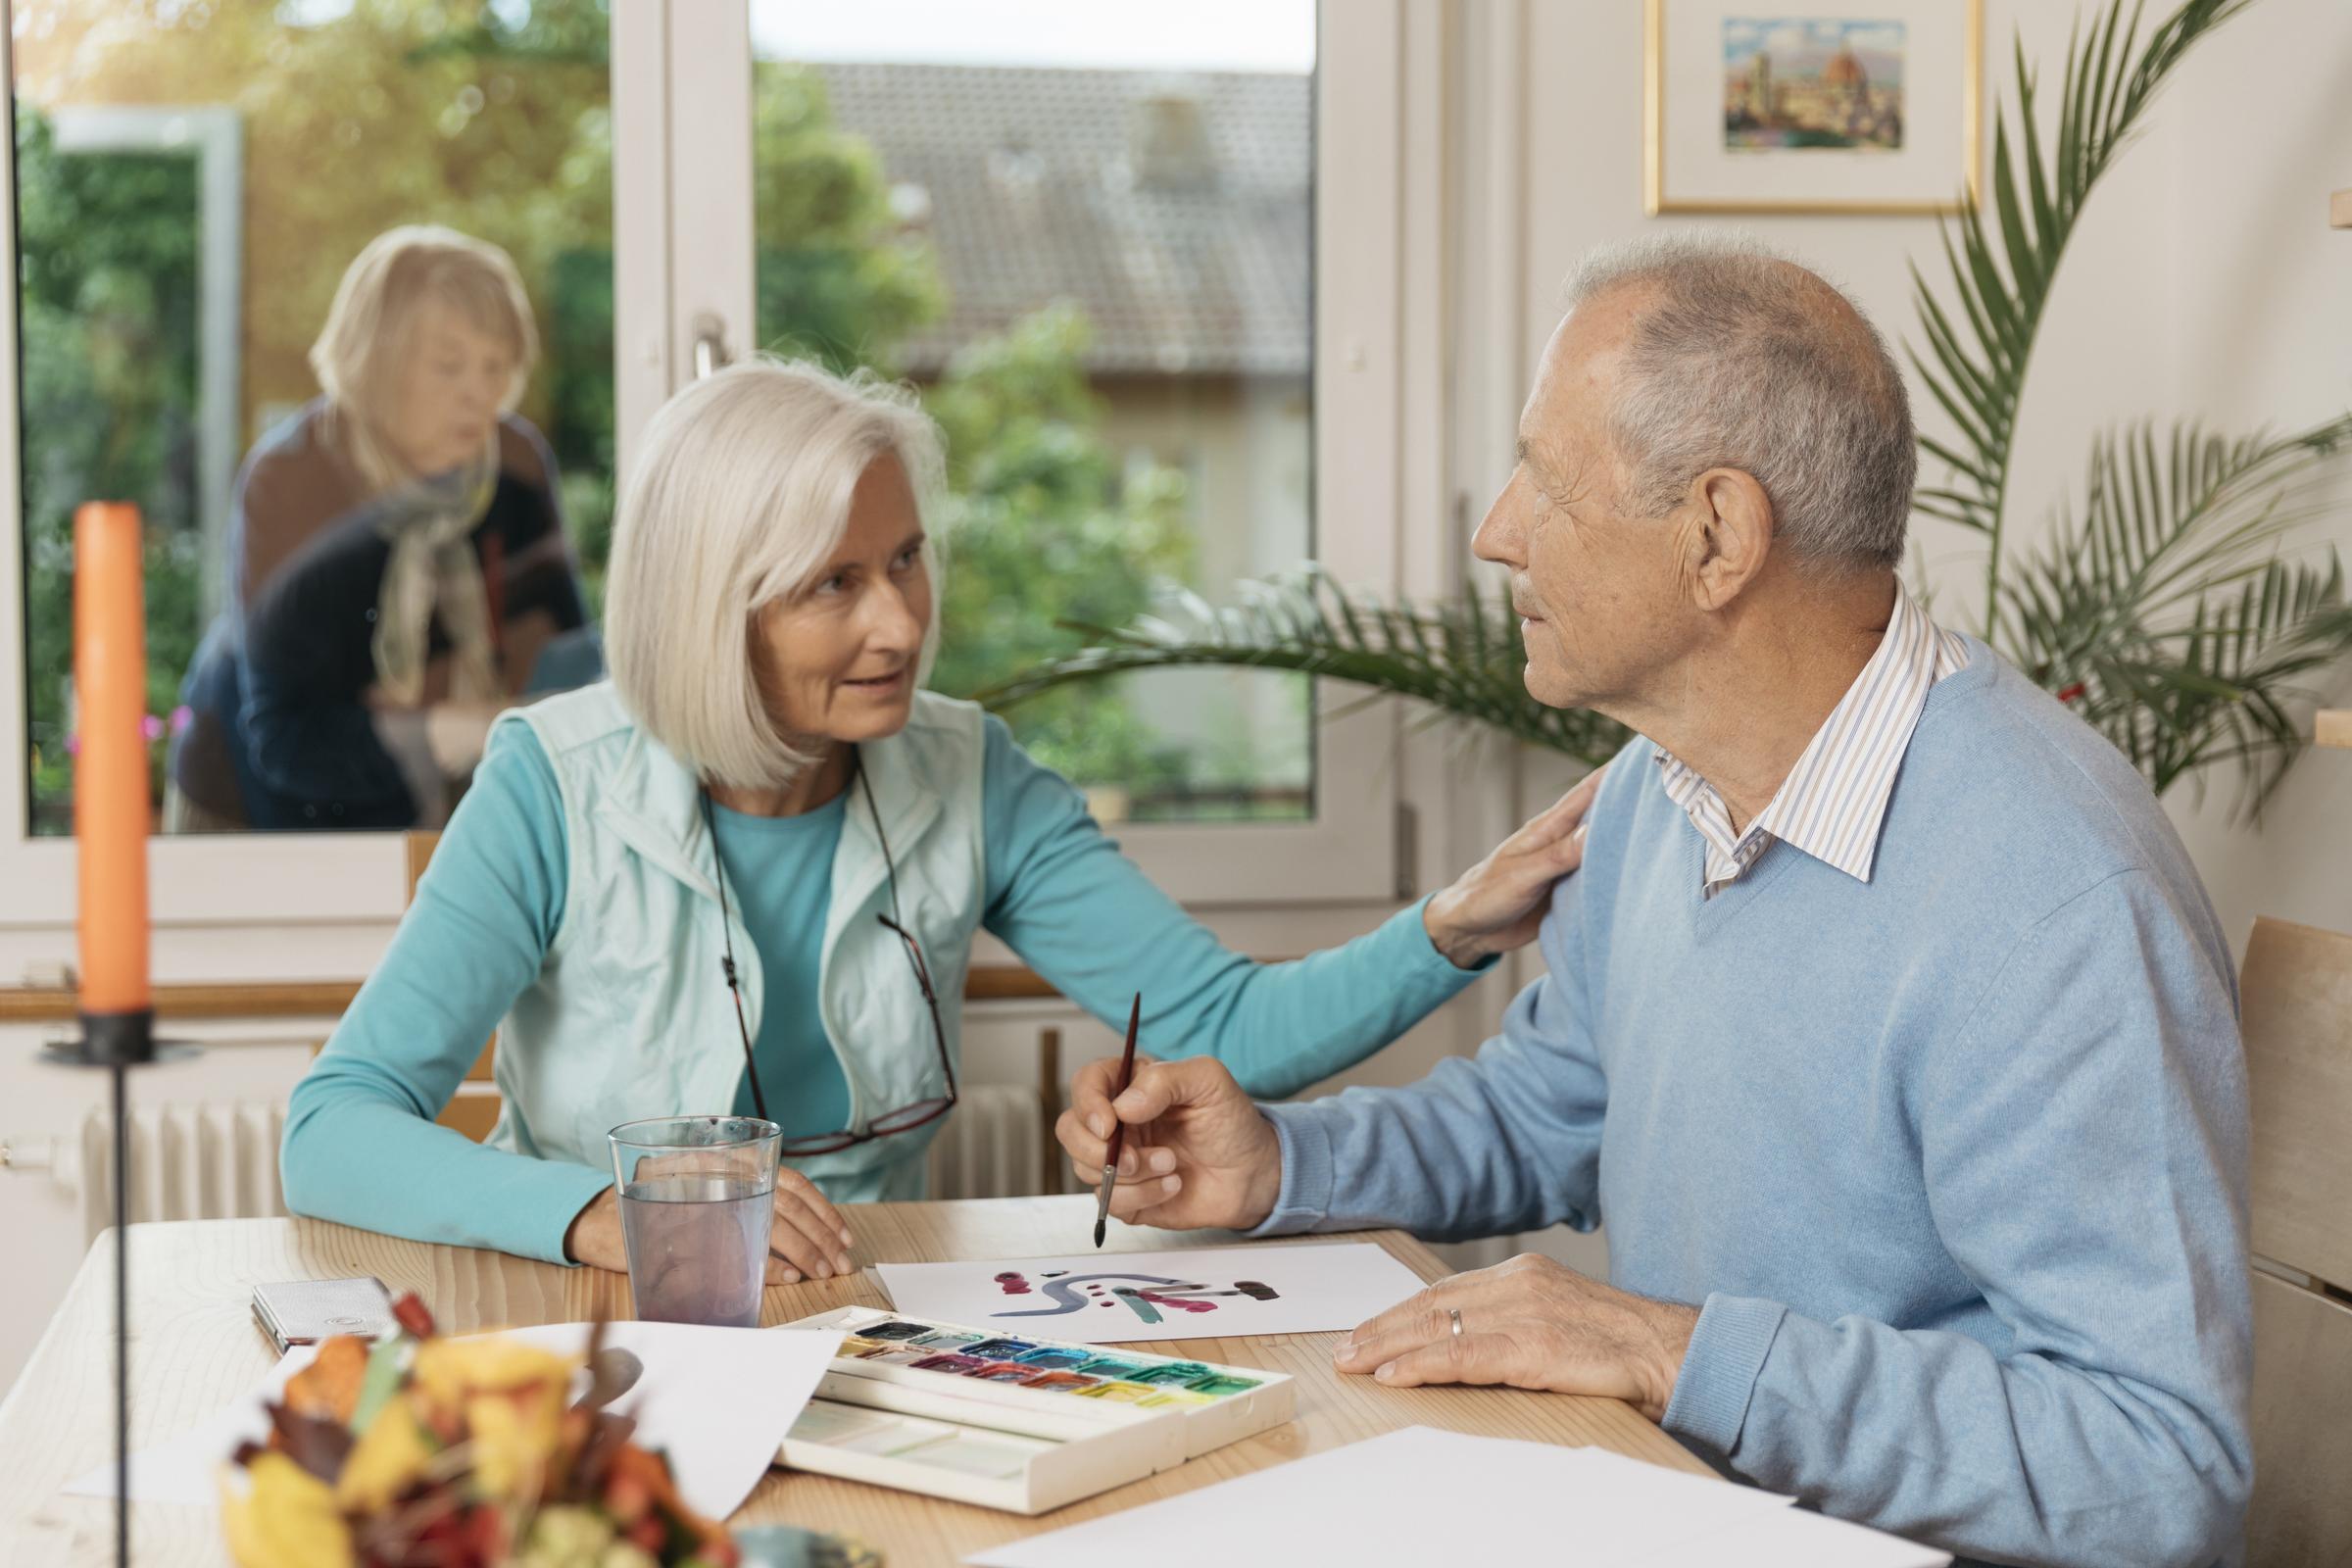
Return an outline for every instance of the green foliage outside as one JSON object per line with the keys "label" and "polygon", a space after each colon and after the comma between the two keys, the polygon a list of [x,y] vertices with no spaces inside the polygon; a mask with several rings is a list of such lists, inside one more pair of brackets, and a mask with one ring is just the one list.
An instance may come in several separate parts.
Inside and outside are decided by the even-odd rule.
{"label": "green foliage outside", "polygon": [[[19,143],[34,831],[70,831],[71,508],[94,496],[139,501],[149,521],[150,710],[168,716],[202,629],[201,560],[194,470],[196,166],[180,157],[57,154],[38,107],[52,95],[79,104],[229,104],[246,126],[243,443],[317,391],[303,358],[346,264],[372,235],[397,222],[441,221],[503,245],[521,269],[543,330],[544,357],[522,410],[551,439],[593,610],[600,606],[614,503],[611,154],[604,0],[491,5],[357,0],[349,13],[315,25],[288,25],[264,5],[164,12],[129,29],[103,0],[21,4]],[[1081,367],[1087,323],[1054,310],[968,349],[925,398],[951,441],[951,491],[939,520],[949,560],[939,689],[969,695],[1079,641],[1060,621],[1124,620],[1145,610],[1153,577],[1188,578],[1194,564],[1182,475],[1112,452]],[[935,256],[890,210],[888,182],[870,145],[834,124],[815,72],[762,64],[756,76],[757,302],[760,335],[772,350],[893,373],[895,346],[946,303]],[[1114,780],[1139,792],[1181,783],[1201,760],[1154,737],[1123,689],[1108,683],[1049,698],[1010,717],[1038,757],[1080,781]]]}
{"label": "green foliage outside", "polygon": [[[194,502],[195,306],[194,165],[176,157],[60,157],[41,117],[20,109],[17,166],[24,428],[23,474],[32,781],[40,826],[60,832],[70,828],[71,643],[74,508],[88,498],[138,502],[148,521],[148,711],[161,719],[175,708],[177,684],[201,631],[201,540]],[[160,785],[163,744],[152,746]]]}
{"label": "green foliage outside", "polygon": [[[932,684],[950,694],[976,694],[1082,644],[1073,624],[1125,622],[1149,609],[1152,580],[1187,577],[1194,558],[1182,474],[1156,465],[1123,475],[1096,431],[1100,412],[1078,367],[1088,328],[1082,317],[1066,309],[1035,315],[1004,337],[966,347],[927,402],[946,433],[953,468],[944,531],[948,552],[943,612],[948,632]],[[1140,797],[1186,778],[1186,758],[1152,731],[1116,687],[1073,685],[1027,703],[1013,715],[1024,744],[1041,760],[1076,781],[1113,780]]]}
{"label": "green foliage outside", "polygon": [[865,365],[889,372],[897,346],[909,331],[936,318],[947,301],[928,240],[905,231],[890,209],[887,178],[870,144],[834,124],[821,76],[807,67],[763,62],[755,72],[754,178],[756,321],[769,351],[817,360],[842,372]]}

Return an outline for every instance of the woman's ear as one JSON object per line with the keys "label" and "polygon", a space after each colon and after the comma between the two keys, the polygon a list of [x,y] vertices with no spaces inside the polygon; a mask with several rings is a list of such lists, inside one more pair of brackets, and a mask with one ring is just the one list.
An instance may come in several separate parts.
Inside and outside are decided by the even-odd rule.
{"label": "woman's ear", "polygon": [[1736,468],[1709,469],[1694,480],[1690,506],[1693,520],[1689,532],[1686,572],[1694,604],[1703,611],[1718,612],[1729,606],[1762,570],[1775,536],[1773,510],[1769,497],[1754,476]]}

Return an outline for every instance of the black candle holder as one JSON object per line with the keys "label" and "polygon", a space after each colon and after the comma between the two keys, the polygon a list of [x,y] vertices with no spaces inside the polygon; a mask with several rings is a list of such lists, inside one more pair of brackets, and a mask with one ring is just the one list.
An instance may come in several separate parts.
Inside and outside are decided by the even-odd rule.
{"label": "black candle holder", "polygon": [[108,1071],[111,1078],[116,1310],[116,1457],[118,1568],[129,1568],[127,1252],[129,1154],[126,1095],[128,1072],[135,1067],[191,1057],[198,1054],[193,1044],[157,1041],[151,1008],[130,1012],[80,1013],[80,1038],[48,1044],[43,1058],[56,1065]]}

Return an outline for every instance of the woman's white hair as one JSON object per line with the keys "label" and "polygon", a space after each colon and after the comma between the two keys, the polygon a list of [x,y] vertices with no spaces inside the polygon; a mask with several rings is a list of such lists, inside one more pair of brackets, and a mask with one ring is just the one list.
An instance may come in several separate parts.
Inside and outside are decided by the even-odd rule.
{"label": "woman's white hair", "polygon": [[438,302],[462,315],[477,331],[506,341],[514,362],[498,409],[510,414],[520,400],[539,352],[538,334],[526,291],[511,257],[499,246],[439,225],[402,225],[378,234],[350,265],[339,283],[326,319],[308,356],[326,400],[326,433],[374,488],[384,491],[416,476],[383,432],[383,420],[402,368],[415,351],[424,306]]}
{"label": "woman's white hair", "polygon": [[[649,733],[706,780],[748,790],[780,787],[814,760],[777,730],[762,697],[757,659],[756,616],[764,606],[802,590],[839,548],[858,478],[879,457],[896,457],[923,511],[943,487],[942,438],[910,390],[862,370],[844,378],[810,365],[760,357],[724,369],[678,392],[653,417],[616,511],[604,617],[607,662],[621,702]],[[925,637],[917,682],[927,675],[939,632],[936,612]],[[927,541],[922,554],[937,604],[940,573],[936,548]]]}

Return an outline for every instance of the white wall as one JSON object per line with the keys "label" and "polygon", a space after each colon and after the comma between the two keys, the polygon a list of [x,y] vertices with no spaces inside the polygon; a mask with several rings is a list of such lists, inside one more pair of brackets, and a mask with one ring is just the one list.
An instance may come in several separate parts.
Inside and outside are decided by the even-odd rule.
{"label": "white wall", "polygon": [[[87,1114],[107,1111],[110,1078],[103,1072],[61,1067],[40,1059],[43,1040],[66,1037],[64,1029],[0,1025],[0,1144],[8,1152],[0,1164],[0,1236],[6,1239],[9,1289],[0,1293],[0,1392],[11,1386],[88,1250],[84,1221],[86,1170],[81,1158],[80,1130]],[[332,1021],[321,1019],[221,1020],[172,1027],[172,1036],[203,1042],[203,1055],[138,1070],[130,1076],[127,1098],[132,1114],[169,1103],[200,1104],[222,1109],[241,1103],[283,1103]],[[135,1244],[128,1267],[140,1267]]]}
{"label": "white wall", "polygon": [[[2026,394],[2010,552],[2034,552],[2049,535],[2048,502],[2079,484],[2090,435],[2123,419],[2199,414],[2226,430],[2297,427],[2345,410],[2352,371],[2352,234],[2326,227],[2327,193],[2352,184],[2352,9],[2338,0],[2263,0],[2193,52],[2152,113],[2151,128],[2100,184],[2062,268]],[[1488,341],[1464,341],[1462,353],[1524,382],[1556,318],[1559,283],[1585,249],[1694,219],[1645,217],[1642,202],[1642,6],[1550,0],[1464,0],[1470,27],[1502,35],[1469,60],[1467,93],[1490,108],[1485,134],[1520,163],[1513,181],[1525,208],[1517,229],[1498,218],[1478,233],[1518,250],[1517,320],[1490,308]],[[2201,808],[2184,786],[2167,800],[2236,945],[2258,912],[2352,929],[2352,754],[2315,751],[2300,762],[2259,831],[2227,823],[2234,778],[2222,772]],[[1742,221],[1847,287],[1888,336],[1922,346],[1908,267],[1914,257],[1932,279],[1942,267],[1935,220],[1909,218],[1785,217]],[[2074,7],[2021,0],[1986,0],[1986,99],[2013,103],[2011,38],[2020,32],[2051,109]],[[1929,522],[1923,530],[1938,617],[1974,629],[1983,611],[1981,544],[1961,530]],[[1466,447],[1506,450],[1516,410],[1471,409]],[[1591,1267],[1606,1260],[1592,1239],[1551,1236],[1539,1244]],[[1931,429],[1943,418],[1914,378],[1915,405]],[[2352,496],[2331,536],[2352,550]]]}
{"label": "white wall", "polygon": [[[2326,195],[2352,184],[2352,8],[2333,0],[2264,0],[2202,46],[2181,71],[2178,94],[2159,108],[2171,122],[2169,201],[2147,246],[2170,258],[2163,333],[2171,351],[2169,390],[2176,410],[2206,415],[2224,428],[2292,428],[2336,416],[2352,405],[2352,232],[2326,228]],[[2297,764],[2257,833],[2226,826],[2228,791],[2218,789],[2202,810],[2177,800],[2173,809],[2232,937],[2241,945],[2255,914],[2272,914],[2337,929],[2352,929],[2352,752],[2314,752]],[[2352,554],[2352,484],[2330,531],[2339,548]],[[2331,688],[2339,704],[2352,696],[2352,681],[2340,670]]]}

